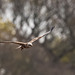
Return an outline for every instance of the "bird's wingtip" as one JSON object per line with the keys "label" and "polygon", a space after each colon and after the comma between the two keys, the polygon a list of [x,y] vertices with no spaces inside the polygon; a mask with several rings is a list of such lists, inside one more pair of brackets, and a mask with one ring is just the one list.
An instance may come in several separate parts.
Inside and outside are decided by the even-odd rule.
{"label": "bird's wingtip", "polygon": [[51,32],[55,27],[54,25],[51,29]]}

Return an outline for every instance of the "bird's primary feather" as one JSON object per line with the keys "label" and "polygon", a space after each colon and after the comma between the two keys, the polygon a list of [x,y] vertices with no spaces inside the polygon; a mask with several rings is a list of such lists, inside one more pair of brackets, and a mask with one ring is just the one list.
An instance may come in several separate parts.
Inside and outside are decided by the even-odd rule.
{"label": "bird's primary feather", "polygon": [[30,41],[32,43],[46,35],[52,32],[52,31],[55,27],[55,26],[51,28],[50,31],[47,32],[41,36],[35,38]]}
{"label": "bird's primary feather", "polygon": [[16,41],[17,42],[12,41],[4,41],[0,42],[1,43],[9,43],[20,44],[18,45],[26,44],[22,42],[18,42]]}

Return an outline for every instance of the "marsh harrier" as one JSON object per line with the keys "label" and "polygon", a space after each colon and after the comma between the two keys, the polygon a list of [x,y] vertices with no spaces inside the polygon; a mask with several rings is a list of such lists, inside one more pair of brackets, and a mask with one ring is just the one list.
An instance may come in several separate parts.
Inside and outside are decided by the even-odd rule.
{"label": "marsh harrier", "polygon": [[41,36],[37,37],[26,43],[22,42],[18,42],[14,41],[15,42],[11,41],[4,41],[0,42],[1,43],[9,43],[18,44],[20,46],[16,48],[19,49],[20,47],[21,50],[25,48],[29,48],[33,46],[33,42],[34,42],[48,34],[51,33],[55,26],[51,28],[50,31],[47,32]]}

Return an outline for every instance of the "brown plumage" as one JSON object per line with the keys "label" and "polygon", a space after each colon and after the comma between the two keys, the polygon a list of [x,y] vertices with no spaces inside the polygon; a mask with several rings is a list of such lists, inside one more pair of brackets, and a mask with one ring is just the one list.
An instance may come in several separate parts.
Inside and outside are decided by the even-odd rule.
{"label": "brown plumage", "polygon": [[20,45],[20,46],[16,48],[19,49],[20,47],[21,50],[25,48],[29,48],[33,46],[33,42],[34,42],[48,34],[51,33],[55,26],[51,28],[50,31],[47,32],[41,36],[37,37],[26,43],[22,42],[19,42],[15,41],[17,42],[10,41],[6,41],[0,42],[1,43],[12,43]]}

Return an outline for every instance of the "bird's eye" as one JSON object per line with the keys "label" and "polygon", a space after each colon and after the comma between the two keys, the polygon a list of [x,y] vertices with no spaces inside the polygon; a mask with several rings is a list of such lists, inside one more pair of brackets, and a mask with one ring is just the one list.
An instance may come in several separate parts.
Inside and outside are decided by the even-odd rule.
{"label": "bird's eye", "polygon": [[29,46],[32,46],[30,43]]}

